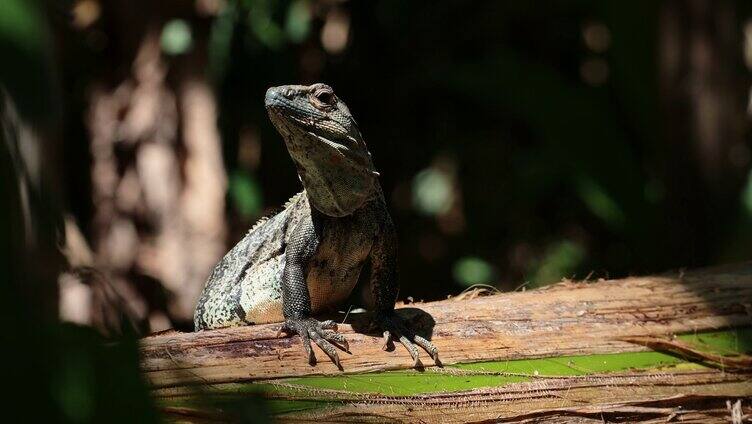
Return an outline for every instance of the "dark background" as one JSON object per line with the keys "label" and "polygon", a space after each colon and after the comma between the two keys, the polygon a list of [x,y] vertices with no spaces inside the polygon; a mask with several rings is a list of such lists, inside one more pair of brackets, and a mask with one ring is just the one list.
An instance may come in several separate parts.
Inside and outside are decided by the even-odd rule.
{"label": "dark background", "polygon": [[[6,322],[17,322],[7,341],[18,346],[17,362],[48,365],[17,369],[20,388],[35,374],[55,416],[70,422],[93,422],[119,416],[138,402],[146,418],[151,413],[136,376],[133,336],[170,328],[191,329],[192,306],[213,264],[259,219],[301,189],[290,158],[263,110],[263,94],[270,85],[325,82],[349,105],[372,152],[400,237],[401,298],[440,299],[476,284],[488,284],[504,291],[533,287],[562,280],[612,278],[745,260],[752,245],[752,182],[750,178],[749,99],[752,58],[752,5],[743,1],[614,1],[476,2],[195,0],[145,1],[53,1],[3,0],[0,4],[0,84],[3,101],[3,196],[8,202],[2,213],[7,280]],[[106,380],[132,381],[132,393],[117,403]],[[104,349],[100,340],[124,337],[126,342]],[[107,366],[121,354],[123,367]]]}

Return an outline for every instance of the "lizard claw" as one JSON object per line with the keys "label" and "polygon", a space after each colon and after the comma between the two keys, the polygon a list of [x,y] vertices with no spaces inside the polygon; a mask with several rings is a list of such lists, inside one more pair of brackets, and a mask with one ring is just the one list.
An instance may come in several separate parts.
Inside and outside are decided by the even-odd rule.
{"label": "lizard claw", "polygon": [[348,342],[342,334],[336,332],[337,326],[335,322],[330,320],[321,322],[311,318],[293,318],[287,319],[280,329],[281,332],[298,334],[301,338],[305,352],[311,365],[316,365],[316,358],[311,347],[311,341],[315,342],[331,359],[338,369],[343,370],[337,351],[335,346],[350,354]]}
{"label": "lizard claw", "polygon": [[383,332],[383,337],[384,343],[382,347],[382,350],[387,351],[392,349],[393,347],[393,340],[390,331],[386,330],[384,331]]}
{"label": "lizard claw", "polygon": [[415,346],[417,345],[424,349],[434,361],[436,365],[441,366],[441,362],[438,355],[438,349],[428,340],[416,334],[407,328],[402,319],[392,313],[387,315],[380,315],[376,317],[375,324],[383,329],[383,336],[384,344],[382,350],[389,350],[393,344],[394,338],[398,339],[403,346],[407,349],[413,360],[415,368],[422,368],[423,365],[419,357],[419,349]]}

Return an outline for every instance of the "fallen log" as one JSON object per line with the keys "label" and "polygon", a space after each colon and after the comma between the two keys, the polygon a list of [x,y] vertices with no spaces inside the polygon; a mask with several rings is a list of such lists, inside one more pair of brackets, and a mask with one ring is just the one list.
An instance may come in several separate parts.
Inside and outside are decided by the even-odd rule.
{"label": "fallen log", "polygon": [[266,405],[279,420],[306,421],[403,421],[494,422],[506,420],[599,422],[610,419],[656,421],[675,419],[687,422],[726,422],[734,414],[749,420],[750,401],[735,402],[752,396],[752,359],[745,354],[752,351],[752,263],[705,270],[592,282],[564,282],[538,290],[482,296],[466,295],[437,302],[398,305],[400,315],[413,322],[439,348],[443,367],[438,367],[424,354],[423,370],[413,370],[411,358],[401,346],[384,352],[380,335],[364,333],[366,316],[349,313],[339,330],[347,336],[352,355],[341,354],[342,372],[319,350],[319,364],[310,367],[297,337],[285,338],[277,335],[279,325],[263,325],[190,333],[163,333],[141,340],[141,368],[167,418],[179,421],[227,420],[231,405],[259,395],[269,400]]}

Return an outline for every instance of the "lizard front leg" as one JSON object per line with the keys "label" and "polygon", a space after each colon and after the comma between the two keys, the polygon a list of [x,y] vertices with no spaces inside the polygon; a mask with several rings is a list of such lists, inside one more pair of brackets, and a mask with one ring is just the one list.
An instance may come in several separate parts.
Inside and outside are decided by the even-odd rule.
{"label": "lizard front leg", "polygon": [[414,333],[409,327],[394,311],[394,306],[398,293],[396,257],[397,253],[397,239],[391,219],[387,219],[386,227],[381,235],[377,236],[370,254],[371,270],[371,295],[375,302],[375,314],[373,324],[383,332],[385,351],[393,343],[393,339],[397,339],[408,351],[414,361],[414,366],[417,368],[422,366],[417,345],[426,350],[437,365],[441,365],[438,355],[438,349],[428,340]]}
{"label": "lizard front leg", "polygon": [[305,272],[306,266],[315,253],[321,240],[321,225],[311,217],[300,222],[297,227],[293,229],[293,236],[285,250],[286,260],[282,278],[283,314],[286,320],[280,331],[287,333],[294,333],[300,336],[310,364],[313,365],[317,362],[311,346],[311,339],[326,353],[340,370],[342,369],[335,345],[341,349],[349,353],[349,346],[344,336],[336,332],[337,326],[334,321],[319,321],[310,317],[311,313],[311,303],[307,285]]}

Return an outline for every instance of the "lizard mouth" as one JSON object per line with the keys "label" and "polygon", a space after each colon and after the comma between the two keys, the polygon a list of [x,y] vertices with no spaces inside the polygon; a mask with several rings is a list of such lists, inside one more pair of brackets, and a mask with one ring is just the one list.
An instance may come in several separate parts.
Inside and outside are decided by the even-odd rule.
{"label": "lizard mouth", "polygon": [[302,133],[310,136],[314,136],[319,142],[323,142],[333,148],[340,149],[351,149],[351,144],[347,137],[343,137],[333,131],[325,131],[321,128],[332,127],[335,125],[322,125],[326,121],[312,116],[300,116],[300,114],[290,113],[290,108],[285,105],[267,104],[266,108],[273,124],[284,137],[289,137],[293,135]]}
{"label": "lizard mouth", "polygon": [[296,138],[296,133],[298,136],[304,133],[307,137],[313,135],[319,138],[314,122],[310,119],[304,119],[288,115],[282,110],[275,108],[267,108],[273,124],[285,139],[292,138]]}
{"label": "lizard mouth", "polygon": [[310,117],[302,117],[294,113],[290,113],[290,108],[286,106],[274,105],[267,105],[266,108],[271,119],[274,124],[283,124],[289,126],[294,126],[306,131],[314,132],[314,119]]}

